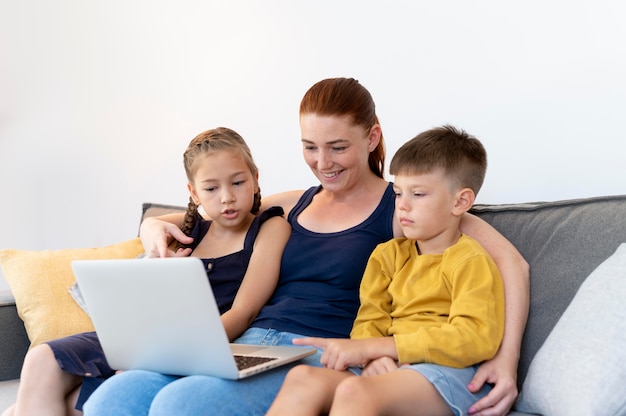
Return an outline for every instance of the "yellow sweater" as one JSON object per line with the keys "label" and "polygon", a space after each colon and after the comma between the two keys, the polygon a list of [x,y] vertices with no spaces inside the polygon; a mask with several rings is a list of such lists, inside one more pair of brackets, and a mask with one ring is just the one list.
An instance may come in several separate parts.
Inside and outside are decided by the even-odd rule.
{"label": "yellow sweater", "polygon": [[351,338],[358,339],[393,335],[400,364],[425,362],[460,368],[476,364],[493,357],[498,349],[504,332],[504,296],[502,280],[494,261],[480,245],[469,236],[462,235],[458,242],[439,255],[419,255],[414,240],[403,238],[393,239],[376,247],[369,259],[360,288],[361,305],[351,333]]}

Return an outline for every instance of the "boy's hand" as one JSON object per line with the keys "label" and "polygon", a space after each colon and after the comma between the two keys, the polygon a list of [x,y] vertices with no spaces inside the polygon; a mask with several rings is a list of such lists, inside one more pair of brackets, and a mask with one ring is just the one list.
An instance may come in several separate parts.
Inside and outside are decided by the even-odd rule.
{"label": "boy's hand", "polygon": [[320,362],[327,368],[338,370],[345,370],[351,366],[365,366],[368,362],[367,349],[365,344],[369,340],[356,340],[346,339],[326,338],[308,337],[293,340],[293,344],[312,346],[323,350]]}
{"label": "boy's hand", "polygon": [[363,376],[368,376],[379,375],[387,373],[396,370],[398,367],[396,360],[390,357],[386,356],[371,361],[367,365],[363,370],[361,374]]}

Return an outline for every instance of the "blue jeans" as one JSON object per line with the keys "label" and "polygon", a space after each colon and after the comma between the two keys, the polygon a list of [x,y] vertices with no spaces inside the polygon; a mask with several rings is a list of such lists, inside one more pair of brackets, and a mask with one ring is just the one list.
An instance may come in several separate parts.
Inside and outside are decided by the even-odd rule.
{"label": "blue jeans", "polygon": [[[137,370],[127,371],[114,376],[105,381],[91,396],[84,405],[85,416],[131,416],[148,415],[153,416],[176,415],[264,415],[278,392],[289,369],[295,365],[302,363],[319,367],[321,351],[298,362],[241,380],[235,381],[206,376],[173,377],[149,371]],[[292,345],[293,338],[301,338],[301,335],[259,328],[250,328],[235,342],[250,344],[273,345]]]}

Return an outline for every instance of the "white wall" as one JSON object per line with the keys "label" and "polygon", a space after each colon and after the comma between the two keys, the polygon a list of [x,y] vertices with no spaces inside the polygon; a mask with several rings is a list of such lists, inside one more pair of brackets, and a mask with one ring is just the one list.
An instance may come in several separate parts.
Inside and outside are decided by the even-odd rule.
{"label": "white wall", "polygon": [[626,108],[626,55],[624,51],[626,6],[620,1],[395,1],[347,0],[297,1],[288,0],[212,1],[166,1],[2,0],[0,10],[0,247],[35,250],[108,245],[136,235],[142,201],[185,204],[188,195],[180,156],[190,139],[203,130],[221,125],[234,128],[248,140],[261,170],[261,184],[264,194],[310,186],[316,182],[300,157],[298,103],[308,87],[322,78],[347,75],[359,79],[374,95],[390,155],[405,141],[421,131],[448,121],[480,137],[491,156],[488,178],[477,202],[494,203],[560,199],[626,193],[624,127]]}

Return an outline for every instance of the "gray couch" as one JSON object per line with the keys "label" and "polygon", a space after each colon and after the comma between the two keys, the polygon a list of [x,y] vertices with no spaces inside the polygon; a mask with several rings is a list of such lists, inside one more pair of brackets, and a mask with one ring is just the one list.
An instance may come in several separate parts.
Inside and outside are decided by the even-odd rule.
{"label": "gray couch", "polygon": [[[532,360],[573,298],[581,284],[594,269],[615,252],[620,244],[626,242],[626,195],[622,195],[551,202],[525,203],[502,205],[478,205],[473,208],[473,212],[494,226],[518,248],[531,267],[531,302],[529,318],[523,342],[519,367],[519,384],[521,388]],[[24,328],[17,315],[15,304],[4,296],[0,305],[0,380],[17,379],[28,343]],[[157,204],[143,204],[143,216],[158,215],[176,208]],[[514,410],[513,415],[526,414]]]}

